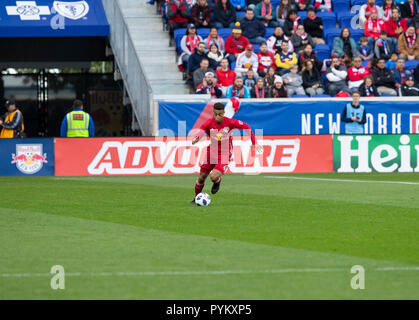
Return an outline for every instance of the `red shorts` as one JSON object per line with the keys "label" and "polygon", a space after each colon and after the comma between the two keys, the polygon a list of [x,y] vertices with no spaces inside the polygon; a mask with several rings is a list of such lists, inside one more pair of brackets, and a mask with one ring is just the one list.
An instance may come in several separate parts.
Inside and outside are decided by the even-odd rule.
{"label": "red shorts", "polygon": [[217,163],[213,163],[216,161],[211,161],[210,157],[210,153],[208,150],[207,155],[206,163],[205,163],[201,165],[201,169],[200,171],[208,174],[214,169],[218,170],[219,171],[223,174],[224,174],[228,167],[229,162],[231,158],[231,153],[228,158],[229,159],[222,159],[222,155],[218,155]]}

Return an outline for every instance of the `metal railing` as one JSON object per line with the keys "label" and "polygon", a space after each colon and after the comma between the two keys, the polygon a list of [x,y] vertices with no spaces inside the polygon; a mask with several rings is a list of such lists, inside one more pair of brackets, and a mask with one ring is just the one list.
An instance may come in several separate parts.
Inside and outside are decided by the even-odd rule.
{"label": "metal railing", "polygon": [[138,55],[135,49],[134,43],[127,26],[118,0],[102,0],[103,4],[110,26],[110,41],[116,62],[118,66],[134,111],[135,116],[138,122],[143,135],[150,136],[153,134],[153,105],[152,90],[149,82],[146,77]]}

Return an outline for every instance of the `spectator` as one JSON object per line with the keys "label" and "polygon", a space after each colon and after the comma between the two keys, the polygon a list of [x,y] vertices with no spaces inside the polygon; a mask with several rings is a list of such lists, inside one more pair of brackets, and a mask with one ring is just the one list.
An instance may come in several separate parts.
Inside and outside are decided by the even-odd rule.
{"label": "spectator", "polygon": [[254,12],[256,8],[256,6],[263,0],[246,0],[246,5],[247,5],[246,9],[252,9]]}
{"label": "spectator", "polygon": [[226,55],[229,61],[230,65],[235,62],[238,55],[243,52],[249,43],[248,39],[241,34],[242,32],[239,21],[238,23],[237,21],[235,28],[232,29],[232,35],[229,36],[226,40],[225,45]]}
{"label": "spectator", "polygon": [[370,71],[366,68],[362,66],[362,60],[360,57],[356,57],[353,59],[354,65],[348,69],[348,86],[352,91],[357,90],[359,86],[363,83],[363,79],[367,76],[370,75]]}
{"label": "spectator", "polygon": [[247,88],[248,87],[250,91],[256,84],[256,78],[255,78],[253,69],[249,68],[246,73],[245,77],[243,78],[244,84]]}
{"label": "spectator", "polygon": [[308,7],[310,4],[311,0],[295,0],[296,6],[296,10],[299,11],[306,11]]}
{"label": "spectator", "polygon": [[351,37],[350,30],[349,28],[345,27],[341,30],[341,33],[339,37],[335,37],[333,43],[333,45],[332,54],[336,55],[338,58],[342,58],[346,55],[353,57],[357,55],[356,44],[355,40]]}
{"label": "spectator", "polygon": [[277,53],[281,51],[281,45],[283,41],[284,41],[288,42],[289,46],[289,51],[293,53],[294,49],[291,40],[284,33],[282,27],[278,26],[279,27],[276,27],[272,36],[268,38],[267,43],[268,49],[271,53],[275,55]]}
{"label": "spectator", "polygon": [[351,92],[346,83],[347,71],[346,67],[342,66],[338,58],[334,56],[331,60],[331,65],[327,70],[326,77],[328,81],[328,88],[330,96],[334,97],[338,93],[342,91],[347,92],[349,95]]}
{"label": "spectator", "polygon": [[419,96],[419,89],[415,84],[414,78],[413,75],[411,75],[407,77],[405,84],[401,85],[398,89],[397,91],[399,96]]}
{"label": "spectator", "polygon": [[283,27],[286,19],[287,19],[288,15],[288,14],[293,8],[291,2],[291,0],[282,0],[278,6],[277,5],[276,13],[277,19],[279,26]]}
{"label": "spectator", "polygon": [[246,46],[246,50],[243,53],[239,54],[237,58],[235,71],[238,76],[244,76],[251,67],[256,75],[258,68],[258,59],[257,55],[253,52],[253,45],[250,44]]}
{"label": "spectator", "polygon": [[[17,108],[14,100],[11,99],[6,101],[5,106],[7,110],[6,114],[0,117],[0,125],[2,129],[0,133],[0,138],[24,138],[24,125],[22,112]],[[65,131],[67,134],[67,126]],[[94,126],[93,128],[93,134],[94,132]]]}
{"label": "spectator", "polygon": [[255,86],[251,89],[251,97],[254,98],[260,99],[261,98],[269,98],[269,90],[264,86],[264,82],[263,78],[258,78],[258,79]]}
{"label": "spectator", "polygon": [[263,0],[255,6],[255,15],[257,19],[261,21],[264,25],[266,27],[275,27],[279,25],[279,24],[276,18],[276,12],[275,7],[271,4],[271,0]]}
{"label": "spectator", "polygon": [[327,12],[331,12],[332,10],[332,0],[314,0],[314,7],[316,11]]}
{"label": "spectator", "polygon": [[317,17],[316,13],[314,9],[310,8],[308,11],[308,15],[306,19],[304,19],[304,27],[307,32],[312,38],[313,42],[316,44],[325,44],[325,40],[323,38],[323,23],[321,18]]}
{"label": "spectator", "polygon": [[247,9],[245,15],[245,16],[241,21],[241,27],[243,32],[243,36],[244,36],[248,39],[250,43],[257,44],[261,43],[262,42],[266,40],[263,37],[265,33],[265,27],[263,23],[255,18],[254,11],[251,9]]}
{"label": "spectator", "polygon": [[282,78],[278,75],[275,74],[275,69],[272,67],[270,67],[267,72],[266,76],[264,77],[264,81],[265,87],[267,87],[269,89],[273,87],[275,80],[275,79],[279,78],[282,83]]}
{"label": "spectator", "polygon": [[210,49],[207,54],[207,58],[210,59],[211,59],[216,62],[216,67],[218,67],[219,66],[221,61],[224,57],[223,53],[219,50],[217,45],[215,43],[210,46]]}
{"label": "spectator", "polygon": [[369,75],[364,78],[363,82],[359,87],[358,91],[360,92],[362,98],[363,97],[378,97],[379,95],[377,88],[374,84],[373,76]]}
{"label": "spectator", "polygon": [[200,67],[193,72],[193,78],[192,76],[193,82],[193,86],[194,90],[202,83],[206,73],[209,72],[211,72],[215,74],[214,70],[211,68],[209,68],[209,61],[207,58],[203,58],[200,63]]}
{"label": "spectator", "polygon": [[385,24],[385,29],[389,38],[389,39],[393,44],[396,49],[397,49],[398,39],[401,34],[407,31],[407,19],[401,19],[400,17],[399,10],[397,9],[392,9],[392,15],[391,19],[387,20]]}
{"label": "spectator", "polygon": [[418,3],[414,0],[407,0],[402,4],[400,5],[401,13],[402,18],[413,19],[414,19],[417,14],[418,16],[419,10]]}
{"label": "spectator", "polygon": [[220,67],[216,72],[217,77],[223,93],[223,97],[224,95],[225,97],[227,88],[233,84],[236,77],[236,73],[227,66],[229,66],[227,58],[223,58],[220,63]]}
{"label": "spectator", "polygon": [[366,22],[370,16],[372,10],[377,10],[378,18],[383,19],[384,17],[383,12],[381,7],[377,6],[376,5],[375,0],[368,0],[367,4],[362,5],[359,12],[359,23],[361,27],[364,26]]}
{"label": "spectator", "polygon": [[365,23],[364,28],[364,35],[369,38],[368,39],[370,46],[370,47],[374,48],[375,42],[379,37],[381,30],[385,30],[385,23],[383,19],[378,19],[378,10],[374,8],[373,7],[370,11],[370,16]]}
{"label": "spectator", "polygon": [[[192,75],[194,71],[198,69],[202,60],[202,59],[206,57],[205,52],[205,44],[204,42],[200,42],[196,48],[195,47],[194,53],[190,55],[188,62],[188,75]],[[201,80],[198,84],[203,80],[201,78]]]}
{"label": "spectator", "polygon": [[225,47],[223,38],[218,35],[218,32],[216,28],[214,27],[213,26],[210,30],[210,34],[209,35],[206,39],[205,41],[206,45],[206,48],[210,48],[212,44],[216,44],[220,52],[224,54],[225,50]]}
{"label": "spectator", "polygon": [[93,120],[91,116],[87,113],[83,111],[84,108],[82,100],[74,100],[71,112],[67,113],[62,122],[61,127],[61,137],[94,137],[95,130]]}
{"label": "spectator", "polygon": [[276,68],[274,55],[270,52],[269,53],[268,48],[266,42],[262,42],[260,46],[260,50],[258,54],[257,53],[258,61],[258,75],[264,78],[266,74],[269,67],[270,68],[271,67],[275,69]]}
{"label": "spectator", "polygon": [[398,39],[398,47],[399,55],[404,58],[408,60],[419,60],[419,42],[417,39],[417,35],[415,32],[415,27],[411,25],[407,29],[406,33],[401,34],[399,38]]}
{"label": "spectator", "polygon": [[398,6],[395,2],[394,0],[384,0],[382,4],[383,16],[383,20],[387,22],[388,20],[392,19],[392,10],[396,9],[398,12]]}
{"label": "spectator", "polygon": [[245,86],[244,87],[243,78],[239,76],[237,76],[233,83],[234,84],[229,87],[228,88],[226,94],[226,98],[230,98],[234,97],[241,98],[251,98],[249,89]]}
{"label": "spectator", "polygon": [[366,110],[364,106],[359,103],[360,97],[361,96],[359,91],[355,91],[352,95],[352,99],[353,99],[352,103],[348,103],[345,107],[341,115],[341,119],[345,124],[345,134],[364,134],[364,126],[363,126],[366,122]]}
{"label": "spectator", "polygon": [[282,80],[279,78],[275,78],[274,83],[274,84],[270,90],[269,94],[271,98],[286,98],[288,97],[287,92],[284,87]]}
{"label": "spectator", "polygon": [[210,72],[206,72],[202,83],[197,86],[196,93],[199,94],[210,94],[212,99],[218,98],[222,98],[222,93],[221,86],[218,84],[213,72],[209,71]]}
{"label": "spectator", "polygon": [[377,40],[375,44],[375,54],[376,58],[383,58],[387,60],[390,59],[391,55],[396,52],[396,50],[392,42],[389,41],[387,37],[387,32],[383,30],[380,32],[380,36]]}
{"label": "spectator", "polygon": [[398,88],[402,85],[405,84],[406,80],[409,76],[413,76],[412,72],[410,70],[406,70],[405,67],[405,61],[404,59],[400,57],[396,62],[396,66],[394,70],[392,70],[394,82],[395,82],[395,87]]}
{"label": "spectator", "polygon": [[245,9],[246,5],[246,4],[245,0],[230,0],[231,4],[235,9],[237,11],[243,11]]}
{"label": "spectator", "polygon": [[394,89],[394,81],[393,76],[391,71],[385,67],[385,59],[378,59],[377,64],[372,73],[373,79],[374,77],[374,82],[377,87],[377,90],[380,95],[384,95],[383,94],[396,96],[397,94],[395,90]]}
{"label": "spectator", "polygon": [[236,11],[229,0],[220,0],[216,6],[214,10],[214,21],[215,19],[214,26],[217,28],[234,28],[236,19]]}
{"label": "spectator", "polygon": [[178,67],[181,72],[185,70],[186,72],[189,58],[195,50],[199,43],[203,41],[203,40],[196,32],[196,28],[194,24],[188,24],[186,32],[186,34],[182,37],[180,45],[182,50],[182,52],[178,60]]}
{"label": "spectator", "polygon": [[303,86],[307,95],[311,96],[319,94],[323,94],[324,90],[321,75],[319,71],[314,66],[314,64],[312,60],[305,60],[303,67],[302,77],[303,81]]}
{"label": "spectator", "polygon": [[414,70],[414,76],[416,84],[418,84],[419,82],[419,63]]}
{"label": "spectator", "polygon": [[170,0],[167,7],[167,15],[169,20],[168,25],[169,23],[169,32],[172,39],[174,35],[174,30],[180,28],[186,28],[188,24],[190,16],[190,11],[185,0]]}
{"label": "spectator", "polygon": [[392,53],[389,60],[386,61],[385,67],[391,70],[395,68],[396,67],[396,63],[399,57],[398,57],[397,53]]}
{"label": "spectator", "polygon": [[286,74],[282,77],[283,82],[286,86],[288,96],[290,97],[295,94],[300,95],[305,95],[305,92],[303,86],[302,87],[303,81],[301,75],[298,74],[298,65],[294,65],[290,67],[290,72]]}
{"label": "spectator", "polygon": [[211,18],[211,9],[209,5],[206,0],[197,0],[197,2],[192,6],[191,11],[191,18],[192,22],[196,25],[197,28],[207,28],[210,26]]}
{"label": "spectator", "polygon": [[300,70],[302,70],[304,62],[307,60],[312,60],[313,64],[314,62],[314,67],[320,71],[322,67],[322,61],[318,59],[311,45],[310,44],[306,44],[303,51],[298,55],[298,63]]}
{"label": "spectator", "polygon": [[295,53],[298,54],[302,52],[306,44],[310,44],[313,48],[315,45],[310,35],[306,33],[303,25],[298,25],[298,26],[295,33],[291,36],[291,40],[293,44]]}
{"label": "spectator", "polygon": [[300,18],[295,10],[292,10],[288,12],[287,18],[284,23],[283,29],[285,34],[289,37],[291,37],[293,33],[294,35],[296,28],[297,30],[298,25],[302,24],[301,18]]}
{"label": "spectator", "polygon": [[374,56],[374,51],[372,47],[371,48],[367,37],[361,37],[360,40],[360,44],[357,48],[358,55],[360,56],[362,60],[367,61],[371,60]]}
{"label": "spectator", "polygon": [[294,65],[298,63],[298,58],[297,60],[296,54],[288,51],[288,42],[283,41],[281,45],[281,52],[280,52],[275,55],[275,59],[276,65],[279,69],[279,75],[283,75],[288,72],[292,65]]}

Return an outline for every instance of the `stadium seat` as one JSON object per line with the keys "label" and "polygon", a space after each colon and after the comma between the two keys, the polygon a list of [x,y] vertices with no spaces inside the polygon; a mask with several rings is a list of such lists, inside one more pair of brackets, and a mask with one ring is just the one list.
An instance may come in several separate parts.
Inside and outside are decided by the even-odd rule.
{"label": "stadium seat", "polygon": [[222,37],[224,41],[232,34],[232,29],[230,28],[220,28],[219,30],[218,28],[218,33],[220,37]]}
{"label": "stadium seat", "polygon": [[351,28],[351,22],[353,18],[353,17],[357,16],[357,14],[349,12],[343,12],[345,13],[340,13],[338,16],[338,21],[339,25],[341,28],[346,27]]}
{"label": "stadium seat", "polygon": [[204,39],[205,39],[209,36],[210,30],[210,28],[198,28],[197,30],[197,34],[203,38]]}
{"label": "stadium seat", "polygon": [[236,21],[241,21],[245,16],[245,12],[243,11],[236,11]]}
{"label": "stadium seat", "polygon": [[253,44],[254,48],[253,52],[257,54],[258,52],[259,54],[260,48],[260,44]]}
{"label": "stadium seat", "polygon": [[264,38],[267,39],[271,36],[273,35],[275,28],[273,28],[267,27],[266,30]]}
{"label": "stadium seat", "polygon": [[340,28],[336,28],[332,29],[325,29],[324,32],[324,37],[326,40],[326,42],[329,46],[331,49],[333,46],[333,42],[334,38],[340,36],[341,30]]}
{"label": "stadium seat", "polygon": [[318,95],[314,95],[311,97],[316,98],[330,98],[330,95],[326,94],[316,94]]}
{"label": "stadium seat", "polygon": [[174,38],[177,51],[180,54],[182,51],[180,47],[181,40],[182,38],[186,33],[187,28],[179,28],[174,30]]}
{"label": "stadium seat", "polygon": [[302,95],[300,94],[296,94],[291,96],[293,98],[307,98],[310,96],[304,95],[306,94]]}
{"label": "stadium seat", "polygon": [[364,36],[364,30],[362,29],[351,29],[350,27],[351,36],[356,42],[358,45],[360,38]]}
{"label": "stadium seat", "polygon": [[324,60],[329,58],[330,56],[331,51],[329,46],[326,44],[317,44],[314,51],[315,51],[318,58],[319,59],[323,61]]}
{"label": "stadium seat", "polygon": [[[332,12],[320,12],[317,14],[323,21],[323,25],[324,29],[327,29],[336,28],[336,15]],[[322,14],[324,15],[321,15]]]}
{"label": "stadium seat", "polygon": [[351,0],[351,7],[357,5],[361,6],[367,2],[364,0]]}
{"label": "stadium seat", "polygon": [[271,0],[272,7],[273,6],[276,8],[281,2],[281,0]]}
{"label": "stadium seat", "polygon": [[299,17],[300,17],[303,22],[307,17],[307,11],[298,11],[297,13]]}
{"label": "stadium seat", "polygon": [[411,70],[415,69],[418,64],[419,66],[419,60],[406,60],[405,63],[405,68],[407,69],[411,69]]}
{"label": "stadium seat", "polygon": [[340,12],[349,11],[350,7],[349,6],[349,1],[347,0],[332,0],[332,7],[334,12]]}

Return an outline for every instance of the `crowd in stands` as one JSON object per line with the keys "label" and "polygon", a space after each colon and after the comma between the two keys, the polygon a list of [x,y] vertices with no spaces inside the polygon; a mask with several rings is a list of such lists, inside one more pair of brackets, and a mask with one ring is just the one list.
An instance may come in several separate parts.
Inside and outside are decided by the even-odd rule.
{"label": "crowd in stands", "polygon": [[227,97],[251,98],[316,97],[327,96],[347,97],[357,90],[363,96],[419,96],[419,4],[416,0],[207,0],[160,0],[158,6],[171,36],[171,44],[176,45],[179,55],[178,66],[193,93],[208,94],[215,98]]}

